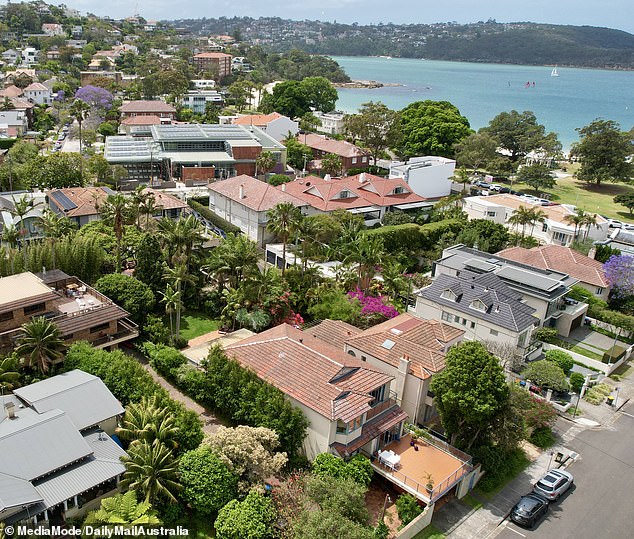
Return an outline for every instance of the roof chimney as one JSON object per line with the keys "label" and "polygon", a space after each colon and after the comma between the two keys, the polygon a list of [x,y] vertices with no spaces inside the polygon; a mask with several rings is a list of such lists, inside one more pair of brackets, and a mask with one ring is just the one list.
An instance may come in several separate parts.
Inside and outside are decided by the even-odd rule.
{"label": "roof chimney", "polygon": [[286,183],[283,183],[281,187],[282,192],[285,192],[286,190]]}
{"label": "roof chimney", "polygon": [[364,183],[366,180],[366,176],[365,172],[363,172],[359,174],[359,183]]}
{"label": "roof chimney", "polygon": [[15,417],[15,406],[13,402],[7,402],[5,405],[5,409],[6,415],[8,419],[14,419]]}
{"label": "roof chimney", "polygon": [[326,174],[324,177],[324,181],[331,181],[331,176],[330,174]]}
{"label": "roof chimney", "polygon": [[244,185],[245,184],[240,184],[239,189],[239,199],[243,199],[245,198]]}

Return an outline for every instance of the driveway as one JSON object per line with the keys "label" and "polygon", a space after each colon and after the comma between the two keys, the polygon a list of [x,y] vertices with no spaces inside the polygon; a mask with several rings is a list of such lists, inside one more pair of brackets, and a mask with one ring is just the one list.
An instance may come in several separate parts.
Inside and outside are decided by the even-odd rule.
{"label": "driveway", "polygon": [[564,338],[565,341],[583,346],[591,350],[599,350],[606,351],[612,347],[615,343],[621,347],[628,348],[628,344],[610,337],[594,331],[587,327],[579,327],[572,331],[569,337]]}

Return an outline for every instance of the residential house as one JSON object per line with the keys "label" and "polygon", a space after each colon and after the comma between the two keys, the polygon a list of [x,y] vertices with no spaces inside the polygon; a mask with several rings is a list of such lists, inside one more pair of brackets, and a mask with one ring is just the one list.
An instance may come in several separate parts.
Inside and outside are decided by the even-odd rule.
{"label": "residential house", "polygon": [[37,81],[37,75],[35,69],[19,67],[14,70],[6,72],[5,85],[9,85],[14,83],[17,77],[22,76],[28,77],[33,81]]}
{"label": "residential house", "polygon": [[424,320],[405,313],[365,330],[360,329],[341,321],[326,320],[306,331],[315,337],[340,349],[370,366],[379,369],[393,377],[392,389],[397,403],[408,415],[412,423],[423,424],[437,415],[433,402],[433,395],[430,391],[430,384],[433,376],[445,368],[445,354],[450,347],[462,340],[465,330],[436,320]]}
{"label": "residential house", "polygon": [[286,324],[278,326],[224,347],[228,356],[238,361],[243,367],[253,370],[259,378],[278,388],[294,406],[300,409],[308,421],[307,433],[303,448],[305,455],[311,460],[320,453],[330,453],[346,458],[360,453],[372,457],[372,467],[378,474],[428,505],[432,504],[450,491],[462,498],[473,483],[473,470],[470,457],[432,436],[419,446],[403,431],[407,414],[396,402],[393,386],[395,377],[345,352],[340,348],[312,336],[310,331],[302,331]]}
{"label": "residential house", "polygon": [[112,164],[122,164],[128,171],[128,178],[146,183],[150,178],[150,169],[153,176],[165,180],[178,179],[185,182],[189,180],[201,181],[225,178],[242,174],[255,175],[256,158],[264,151],[270,151],[277,160],[272,172],[281,172],[285,170],[286,162],[286,147],[256,127],[232,126],[213,124],[181,124],[177,125],[151,125],[151,138],[143,139],[128,137],[106,137],[105,158]]}
{"label": "residential house", "polygon": [[80,517],[90,510],[98,508],[101,499],[116,493],[119,481],[126,468],[120,459],[127,454],[111,437],[119,417],[124,413],[124,409],[99,378],[79,370],[73,370],[15,390],[13,394],[0,396],[1,413],[0,424],[0,478],[0,520],[8,524],[38,524],[45,527],[48,523]]}
{"label": "residential house", "polygon": [[180,98],[182,107],[187,108],[198,114],[203,114],[206,112],[208,103],[209,104],[220,107],[224,104],[224,98],[222,94],[215,90],[190,90]]}
{"label": "residential house", "polygon": [[46,86],[38,82],[35,82],[23,89],[23,96],[31,102],[40,105],[47,105],[52,103],[53,94],[51,90]]}
{"label": "residential house", "polygon": [[171,105],[163,101],[157,100],[138,100],[136,101],[124,102],[120,108],[121,118],[123,119],[140,116],[157,116],[162,119],[176,120],[176,109]]}
{"label": "residential house", "polygon": [[28,118],[26,113],[22,110],[6,110],[4,111],[0,111],[0,125],[6,133],[6,136],[13,138],[23,136],[28,131]]}
{"label": "residential house", "polygon": [[310,170],[321,170],[321,158],[329,154],[335,154],[341,158],[342,166],[342,171],[344,174],[351,168],[365,168],[369,166],[370,153],[346,141],[342,141],[331,139],[325,136],[311,133],[305,133],[298,136],[298,141],[307,146],[313,151],[313,155],[315,159],[310,166]]}
{"label": "residential house", "polygon": [[362,451],[371,456],[392,440],[400,437],[407,415],[396,403],[390,390],[393,377],[352,357],[341,350],[287,324],[283,324],[226,347],[226,353],[246,368],[253,370],[260,378],[281,390],[293,405],[301,410],[309,421],[304,447],[305,454],[311,460],[320,453],[334,453],[343,456],[351,456]]}
{"label": "residential house", "polygon": [[61,51],[56,47],[49,49],[46,53],[46,58],[47,60],[56,61],[60,60],[61,56]]}
{"label": "residential house", "polygon": [[316,213],[330,213],[340,208],[362,216],[366,225],[371,226],[382,221],[386,211],[431,207],[433,203],[414,193],[411,188],[401,179],[387,179],[366,173],[362,173],[355,176],[339,178],[308,176],[284,184],[277,188],[294,196],[313,208]]}
{"label": "residential house", "polygon": [[62,339],[68,344],[81,340],[87,341],[97,348],[115,347],[120,343],[136,338],[139,334],[137,326],[128,319],[129,313],[115,304],[108,298],[84,283],[76,277],[72,277],[59,270],[44,271],[38,275],[27,272],[0,278],[0,349],[7,351],[15,347],[15,342],[22,333],[21,326],[33,318],[42,316],[54,322],[62,335]]}
{"label": "residential house", "polygon": [[44,34],[49,37],[67,35],[63,28],[62,24],[50,23],[43,23],[41,29]]}
{"label": "residential house", "polygon": [[599,244],[606,245],[614,249],[621,251],[621,253],[625,255],[634,256],[634,231],[626,230],[622,228],[611,229],[610,235],[607,240],[596,243]]}
{"label": "residential house", "polygon": [[33,47],[25,47],[21,52],[21,63],[28,67],[35,65],[39,62],[39,51]]}
{"label": "residential house", "polygon": [[231,122],[235,125],[254,126],[259,127],[270,136],[280,142],[286,139],[290,135],[295,136],[299,131],[299,123],[287,117],[276,112],[264,115],[263,114],[245,115],[234,118]]}
{"label": "residential house", "polygon": [[172,124],[172,119],[162,119],[158,116],[154,115],[148,115],[146,116],[140,116],[128,117],[121,121],[118,130],[118,134],[130,137],[144,137],[146,138],[151,136],[151,126],[156,125]]}
{"label": "residential house", "polygon": [[20,88],[14,85],[9,85],[0,91],[0,97],[12,99],[23,95],[24,91]]}
{"label": "residential house", "polygon": [[339,135],[344,133],[344,121],[345,113],[340,111],[334,111],[327,113],[319,111],[314,111],[313,115],[320,121],[321,125],[317,127],[317,131],[324,133]]}
{"label": "residential house", "polygon": [[105,55],[98,55],[96,54],[89,63],[87,67],[87,70],[101,73],[102,72],[108,72],[116,70],[116,64],[113,58]]}
{"label": "residential house", "polygon": [[[507,194],[500,194],[491,196],[476,196],[463,199],[463,209],[467,214],[469,219],[484,219],[507,226],[516,232],[529,235],[544,243],[557,245],[570,246],[575,239],[575,233],[577,238],[586,236],[593,241],[603,241],[607,238],[609,231],[607,220],[598,214],[595,215],[597,225],[579,230],[567,220],[575,214],[575,206],[560,204],[549,206],[543,206],[515,195]],[[540,209],[545,215],[544,221],[522,227],[514,227],[509,224],[509,219],[520,207]]]}
{"label": "residential house", "polygon": [[546,245],[528,249],[521,247],[512,247],[499,252],[495,256],[537,268],[551,270],[569,275],[578,280],[577,284],[592,293],[597,298],[607,302],[610,289],[602,263],[567,247],[556,245]]}
{"label": "residential house", "polygon": [[245,73],[253,71],[253,66],[247,62],[245,57],[234,57],[232,60],[232,72],[238,72]]}
{"label": "residential house", "polygon": [[209,207],[215,214],[241,229],[248,237],[262,247],[274,237],[267,229],[268,217],[267,212],[280,203],[290,203],[305,210],[308,204],[296,197],[248,175],[241,175],[208,184],[209,198]]}
{"label": "residential house", "polygon": [[[115,194],[109,187],[75,187],[53,190],[48,193],[48,200],[50,208],[58,214],[64,215],[76,223],[80,227],[91,222],[101,220],[101,209],[109,196]],[[187,204],[175,196],[152,189],[146,188],[143,192],[153,196],[156,209],[155,217],[168,217],[177,220],[188,207]]]}
{"label": "residential house", "polygon": [[98,71],[80,71],[80,81],[82,86],[90,85],[94,79],[99,78],[105,78],[113,80],[115,84],[120,84],[123,79],[123,73],[118,71]]}
{"label": "residential house", "polygon": [[428,156],[426,157],[420,157],[410,158],[407,163],[395,162],[390,167],[389,178],[400,178],[404,179],[414,192],[428,199],[436,199],[450,195],[452,182],[451,178],[454,174],[456,161],[442,157]]}
{"label": "residential house", "polygon": [[12,65],[16,65],[21,59],[21,55],[19,51],[14,49],[6,49],[1,55],[3,61],[7,64]]}
{"label": "residential house", "polygon": [[[25,231],[20,233],[20,240],[28,240],[42,237],[42,233],[39,221],[43,214],[44,201],[44,197],[41,193],[21,192],[9,192],[0,196],[0,232],[7,227],[14,227],[18,230]],[[25,198],[32,201],[33,205],[21,220],[15,213],[15,204],[23,198]]]}
{"label": "residential house", "polygon": [[190,81],[190,84],[194,86],[194,89],[199,90],[206,90],[215,89],[216,85],[215,80],[211,79],[194,79]]}
{"label": "residential house", "polygon": [[208,72],[217,73],[217,77],[220,81],[231,74],[232,59],[232,55],[221,52],[204,52],[193,55],[193,64],[196,69],[201,72]]}
{"label": "residential house", "polygon": [[[507,317],[525,319],[525,310],[513,301],[518,301],[534,310],[533,314],[536,318],[538,326],[555,327],[560,335],[567,337],[571,331],[582,325],[588,305],[567,299],[566,295],[570,288],[579,281],[568,274],[523,264],[461,245],[457,245],[444,250],[441,258],[434,263],[433,276],[447,275],[470,283],[475,280],[482,288],[495,289],[500,295],[500,301],[509,297]],[[495,297],[482,303],[493,306],[493,314],[497,315]],[[446,303],[452,300],[451,294],[446,293],[442,305],[452,305],[456,303]],[[529,334],[519,339],[520,343],[524,343],[528,340]],[[445,292],[436,286],[433,290],[438,294]],[[471,295],[469,284],[465,298]],[[478,313],[477,309],[473,308],[466,312]],[[424,317],[419,311],[417,302],[416,313]],[[490,314],[491,308],[487,308],[485,314]],[[482,309],[482,305],[477,302],[476,306]],[[498,277],[506,287],[500,285]],[[464,307],[465,299],[460,302]],[[523,321],[517,328],[523,326]]]}

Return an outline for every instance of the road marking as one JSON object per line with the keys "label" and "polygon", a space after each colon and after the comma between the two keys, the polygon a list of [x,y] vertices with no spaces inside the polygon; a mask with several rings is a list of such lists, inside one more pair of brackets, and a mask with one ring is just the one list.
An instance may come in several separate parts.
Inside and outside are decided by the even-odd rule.
{"label": "road marking", "polygon": [[518,531],[511,527],[507,526],[507,530],[508,529],[519,535],[523,537],[526,537],[526,535]]}
{"label": "road marking", "polygon": [[627,416],[631,418],[634,418],[634,415],[630,414],[626,412],[620,411],[620,413]]}

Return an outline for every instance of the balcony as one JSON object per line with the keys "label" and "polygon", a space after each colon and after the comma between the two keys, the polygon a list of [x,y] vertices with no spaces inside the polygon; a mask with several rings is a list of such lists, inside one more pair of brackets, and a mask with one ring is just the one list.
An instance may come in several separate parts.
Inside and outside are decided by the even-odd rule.
{"label": "balcony", "polygon": [[382,413],[397,404],[395,398],[389,398],[376,405],[367,412],[366,413],[366,421],[369,421]]}
{"label": "balcony", "polygon": [[95,340],[91,344],[96,348],[100,349],[110,347],[135,338],[139,336],[138,326],[129,320],[119,320],[117,324],[117,332],[114,334],[106,335]]}
{"label": "balcony", "polygon": [[400,457],[400,464],[394,469],[376,460],[371,464],[375,471],[379,474],[417,498],[428,504],[439,499],[459,483],[473,469],[470,456],[435,438],[425,439],[419,439],[416,445],[418,451],[411,444],[411,437],[409,434],[387,445],[383,449],[392,451]]}

